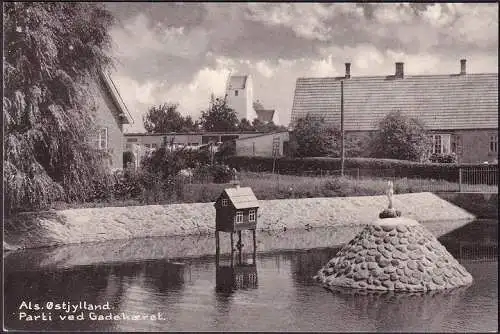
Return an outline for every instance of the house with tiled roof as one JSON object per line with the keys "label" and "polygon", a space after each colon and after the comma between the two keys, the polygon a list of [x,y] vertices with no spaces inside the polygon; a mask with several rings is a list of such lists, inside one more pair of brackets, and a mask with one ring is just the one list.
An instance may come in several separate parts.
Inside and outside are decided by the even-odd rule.
{"label": "house with tiled roof", "polygon": [[97,132],[94,138],[94,144],[99,149],[107,152],[109,157],[108,162],[110,169],[119,169],[123,168],[123,148],[125,140],[124,135],[124,124],[129,124],[133,123],[133,119],[120,95],[116,86],[108,73],[100,72],[98,77],[92,86],[96,109],[96,113]]}
{"label": "house with tiled roof", "polygon": [[307,116],[323,118],[326,123],[340,127],[341,113],[341,82],[343,82],[344,124],[347,140],[360,140],[367,143],[377,129],[380,121],[390,112],[398,111],[407,116],[419,119],[432,134],[433,138],[432,153],[456,153],[460,162],[492,162],[497,160],[498,152],[498,73],[469,74],[466,70],[466,59],[460,60],[460,72],[455,74],[437,75],[404,75],[404,63],[396,63],[395,74],[386,76],[372,76],[358,77],[350,75],[350,64],[346,63],[346,76],[338,77],[310,78],[299,78],[296,83],[291,119],[292,126],[299,119]]}

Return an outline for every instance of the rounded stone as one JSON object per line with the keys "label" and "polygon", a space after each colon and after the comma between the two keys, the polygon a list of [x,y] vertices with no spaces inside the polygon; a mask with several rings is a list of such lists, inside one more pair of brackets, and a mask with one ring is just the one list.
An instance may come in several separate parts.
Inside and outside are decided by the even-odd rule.
{"label": "rounded stone", "polygon": [[400,282],[405,284],[408,283],[408,280],[406,276],[400,276],[399,279]]}
{"label": "rounded stone", "polygon": [[379,252],[381,252],[385,250],[385,248],[383,244],[381,244],[377,246],[378,253]]}
{"label": "rounded stone", "polygon": [[403,283],[399,282],[395,282],[394,285],[395,290],[405,290],[406,288],[406,287]]}
{"label": "rounded stone", "polygon": [[390,225],[382,225],[382,230],[386,232],[389,232],[393,230],[394,228],[394,226]]}
{"label": "rounded stone", "polygon": [[436,263],[436,267],[438,268],[442,268],[446,266],[446,264],[440,260],[439,259]]}
{"label": "rounded stone", "polygon": [[441,276],[443,274],[443,270],[439,268],[434,268],[433,271],[433,275],[437,276]]}
{"label": "rounded stone", "polygon": [[391,265],[395,267],[397,267],[399,265],[399,261],[395,259],[391,260]]}
{"label": "rounded stone", "polygon": [[392,256],[394,259],[398,259],[403,261],[408,260],[408,255],[402,252],[394,252],[392,255]]}
{"label": "rounded stone", "polygon": [[369,262],[367,265],[369,270],[372,270],[377,268],[379,266],[374,262]]}
{"label": "rounded stone", "polygon": [[417,265],[415,261],[411,260],[409,261],[408,261],[407,265],[409,269],[413,270],[417,269]]}
{"label": "rounded stone", "polygon": [[428,243],[430,244],[426,244],[426,248],[430,251],[433,251],[434,249],[433,243]]}
{"label": "rounded stone", "polygon": [[398,268],[397,270],[396,268],[396,273],[400,276],[404,275],[404,271],[403,270]]}
{"label": "rounded stone", "polygon": [[391,237],[389,236],[385,236],[383,240],[385,244],[386,243],[390,243]]}
{"label": "rounded stone", "polygon": [[386,251],[390,252],[394,251],[394,246],[391,244],[385,244],[384,247]]}
{"label": "rounded stone", "polygon": [[367,283],[371,285],[372,283],[373,285],[373,279],[370,275],[367,279]]}
{"label": "rounded stone", "polygon": [[381,284],[381,283],[378,279],[374,279],[373,281],[373,285],[376,286],[380,286]]}
{"label": "rounded stone", "polygon": [[355,258],[356,254],[353,252],[348,252],[350,253],[346,254],[345,258],[349,260]]}
{"label": "rounded stone", "polygon": [[419,272],[417,271],[413,271],[415,272],[412,272],[411,276],[414,278],[419,279],[417,280],[421,280],[422,276],[423,275]]}
{"label": "rounded stone", "polygon": [[389,290],[393,290],[394,288],[394,283],[391,281],[384,281],[383,283],[382,281],[382,286],[386,287]]}
{"label": "rounded stone", "polygon": [[390,275],[390,280],[392,281],[396,281],[398,278],[397,274],[393,273],[391,274]]}
{"label": "rounded stone", "polygon": [[386,268],[385,266],[384,273],[385,273],[389,274],[394,273],[397,269],[393,266],[387,266]]}
{"label": "rounded stone", "polygon": [[398,251],[405,252],[407,251],[406,246],[402,245],[399,245],[395,247]]}
{"label": "rounded stone", "polygon": [[408,239],[403,237],[404,238],[400,238],[399,240],[399,243],[402,244],[406,245],[409,244],[409,240]]}
{"label": "rounded stone", "polygon": [[407,278],[409,284],[415,285],[419,285],[420,281],[417,279],[411,276]]}
{"label": "rounded stone", "polygon": [[410,259],[415,260],[419,260],[423,258],[423,253],[419,251],[415,251],[417,252],[410,252],[408,255]]}
{"label": "rounded stone", "polygon": [[387,234],[392,237],[393,237],[397,235],[397,231],[393,229],[394,230],[392,230]]}
{"label": "rounded stone", "polygon": [[418,240],[417,243],[421,245],[424,245],[426,243],[426,239],[422,238]]}
{"label": "rounded stone", "polygon": [[454,276],[453,272],[450,271],[452,270],[446,269],[443,270],[445,276],[449,278],[453,277]]}
{"label": "rounded stone", "polygon": [[371,225],[375,231],[381,231],[381,227],[378,225]]}
{"label": "rounded stone", "polygon": [[407,247],[407,249],[411,251],[419,249],[420,248],[416,245],[412,243],[410,243]]}
{"label": "rounded stone", "polygon": [[390,279],[390,275],[383,273],[384,274],[379,275],[378,279],[381,281],[385,281]]}
{"label": "rounded stone", "polygon": [[384,250],[380,252],[384,258],[390,260],[391,258],[391,252],[388,251],[384,249]]}
{"label": "rounded stone", "polygon": [[361,263],[362,261],[363,263],[363,257],[359,255],[355,258],[355,261],[353,261],[357,264]]}
{"label": "rounded stone", "polygon": [[369,249],[371,244],[368,240],[367,241],[366,239],[362,241],[362,245],[365,249]]}
{"label": "rounded stone", "polygon": [[397,225],[396,228],[398,232],[403,233],[407,232],[408,230],[406,226],[399,224],[401,225]]}
{"label": "rounded stone", "polygon": [[375,261],[375,256],[368,255],[366,256],[365,257],[365,262],[375,262],[376,260]]}
{"label": "rounded stone", "polygon": [[390,243],[395,246],[399,244],[399,241],[397,237],[393,237],[390,239]]}
{"label": "rounded stone", "polygon": [[353,279],[356,281],[366,280],[369,276],[368,272],[366,271],[359,271],[353,275]]}
{"label": "rounded stone", "polygon": [[423,274],[422,277],[422,281],[426,282],[430,282],[431,280],[431,276],[427,275],[428,274]]}
{"label": "rounded stone", "polygon": [[379,266],[383,268],[389,265],[390,263],[390,261],[386,259],[383,258],[378,261]]}
{"label": "rounded stone", "polygon": [[433,278],[432,276],[432,280],[435,284],[439,285],[443,285],[445,283],[443,279],[439,276],[434,276]]}
{"label": "rounded stone", "polygon": [[367,269],[367,264],[368,263],[365,262],[361,263],[360,268],[360,269],[364,270]]}
{"label": "rounded stone", "polygon": [[374,256],[378,255],[378,251],[375,249],[372,249],[368,250],[367,254],[373,256]]}
{"label": "rounded stone", "polygon": [[375,244],[379,245],[380,244],[384,241],[381,239],[376,239],[375,242]]}
{"label": "rounded stone", "polygon": [[363,289],[367,287],[367,283],[363,281],[360,281],[356,284],[358,284],[358,287]]}
{"label": "rounded stone", "polygon": [[424,271],[425,273],[425,268],[423,264],[422,263],[418,263],[417,267],[419,271],[423,273]]}

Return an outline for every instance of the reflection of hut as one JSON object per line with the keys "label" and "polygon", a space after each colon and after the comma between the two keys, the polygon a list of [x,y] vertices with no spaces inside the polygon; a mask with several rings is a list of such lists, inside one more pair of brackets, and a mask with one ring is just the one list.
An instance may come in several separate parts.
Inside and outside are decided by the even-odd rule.
{"label": "reflection of hut", "polygon": [[218,266],[216,269],[216,290],[220,292],[229,292],[234,290],[241,289],[257,288],[258,279],[257,278],[257,269],[255,263],[250,264],[239,264],[232,266]]}

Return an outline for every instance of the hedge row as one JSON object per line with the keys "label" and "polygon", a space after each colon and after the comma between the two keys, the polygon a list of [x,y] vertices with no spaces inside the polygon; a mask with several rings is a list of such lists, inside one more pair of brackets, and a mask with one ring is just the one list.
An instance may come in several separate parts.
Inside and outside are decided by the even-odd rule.
{"label": "hedge row", "polygon": [[[477,170],[483,172],[477,173],[484,182],[482,183],[496,184],[498,181],[498,165],[474,164],[421,163],[409,161],[386,159],[362,158],[346,158],[344,166],[348,174],[354,174],[358,173],[362,176],[371,176],[419,178],[442,180],[453,182],[458,182],[459,174],[459,167]],[[275,168],[281,174],[301,175],[308,174],[324,174],[329,172],[334,174],[340,170],[341,166],[340,158],[277,158]],[[238,170],[242,170],[256,172],[270,172],[273,168],[273,158],[261,157],[232,156],[228,158],[226,162],[230,167]]]}

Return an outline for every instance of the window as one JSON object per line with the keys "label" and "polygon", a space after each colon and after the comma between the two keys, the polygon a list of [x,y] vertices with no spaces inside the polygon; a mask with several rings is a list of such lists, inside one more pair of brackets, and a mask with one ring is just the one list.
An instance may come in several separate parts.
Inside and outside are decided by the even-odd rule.
{"label": "window", "polygon": [[228,199],[222,199],[222,206],[224,207],[228,206]]}
{"label": "window", "polygon": [[96,146],[98,149],[105,150],[108,148],[108,137],[107,128],[101,128],[100,130],[99,128],[95,141],[96,139]]}
{"label": "window", "polygon": [[235,219],[235,223],[242,223],[243,221],[243,211],[237,211],[236,214]]}
{"label": "window", "polygon": [[431,136],[432,142],[432,153],[439,154],[448,154],[450,153],[451,143],[451,135],[449,134],[436,134]]}
{"label": "window", "polygon": [[235,90],[235,96],[238,96],[238,92],[239,94],[238,90]]}
{"label": "window", "polygon": [[490,147],[489,151],[492,153],[497,153],[498,151],[498,136],[496,135],[491,135],[490,138]]}
{"label": "window", "polygon": [[127,138],[127,142],[136,142],[139,140],[136,138]]}
{"label": "window", "polygon": [[249,212],[249,221],[251,222],[255,222],[256,220],[256,214],[255,209],[250,209]]}

